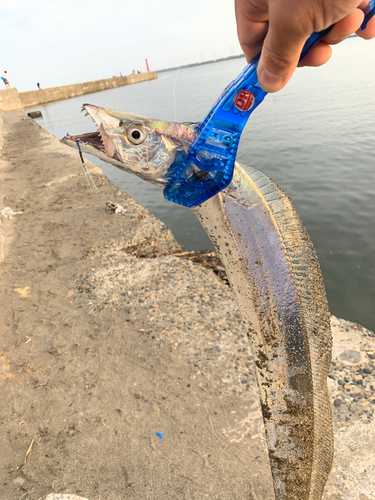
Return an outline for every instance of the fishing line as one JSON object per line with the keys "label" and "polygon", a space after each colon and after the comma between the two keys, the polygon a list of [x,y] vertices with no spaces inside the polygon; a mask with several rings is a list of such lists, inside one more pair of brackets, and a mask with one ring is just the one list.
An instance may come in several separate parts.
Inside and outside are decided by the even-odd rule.
{"label": "fishing line", "polygon": [[79,142],[79,140],[78,140],[76,141],[75,141],[78,148],[79,153],[83,168],[88,185],[90,189],[96,191],[96,192],[100,192],[99,188],[96,185],[91,174],[86,165],[83,157]]}
{"label": "fishing line", "polygon": [[175,77],[173,93],[174,105],[175,114],[174,121],[175,123],[177,120],[177,115],[176,98],[176,87],[177,77],[179,72],[180,66],[179,66],[176,73]]}

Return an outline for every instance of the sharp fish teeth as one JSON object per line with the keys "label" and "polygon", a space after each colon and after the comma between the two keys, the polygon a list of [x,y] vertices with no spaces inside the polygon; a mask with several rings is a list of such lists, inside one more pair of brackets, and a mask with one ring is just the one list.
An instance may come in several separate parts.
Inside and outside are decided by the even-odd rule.
{"label": "sharp fish teeth", "polygon": [[99,137],[103,146],[104,146],[104,142],[100,129],[98,129],[98,131]]}

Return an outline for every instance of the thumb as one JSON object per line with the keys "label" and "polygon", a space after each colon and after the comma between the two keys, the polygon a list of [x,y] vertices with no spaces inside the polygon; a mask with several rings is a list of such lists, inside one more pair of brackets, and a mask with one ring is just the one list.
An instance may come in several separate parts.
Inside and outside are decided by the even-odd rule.
{"label": "thumb", "polygon": [[260,86],[267,92],[276,92],[282,89],[292,76],[298,64],[301,52],[306,41],[310,33],[303,30],[300,25],[296,24],[291,16],[287,17],[284,13],[276,12],[271,17],[272,11],[270,13],[269,29],[263,45],[262,51],[258,67],[258,78]]}

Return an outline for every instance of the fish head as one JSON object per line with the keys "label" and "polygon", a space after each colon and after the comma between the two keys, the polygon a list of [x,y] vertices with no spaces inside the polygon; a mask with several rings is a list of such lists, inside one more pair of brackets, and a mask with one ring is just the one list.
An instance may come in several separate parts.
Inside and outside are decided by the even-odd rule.
{"label": "fish head", "polygon": [[67,135],[60,141],[74,148],[93,155],[127,172],[138,176],[147,181],[162,187],[167,183],[173,172],[173,166],[178,158],[185,155],[194,138],[194,125],[157,120],[134,114],[120,112],[85,103],[83,110],[91,117],[96,124],[98,129],[96,132],[73,136]]}

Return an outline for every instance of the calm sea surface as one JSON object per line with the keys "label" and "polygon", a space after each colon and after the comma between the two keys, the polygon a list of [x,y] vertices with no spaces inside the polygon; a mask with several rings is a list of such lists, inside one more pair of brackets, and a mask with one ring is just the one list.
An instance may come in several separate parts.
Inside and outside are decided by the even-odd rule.
{"label": "calm sea surface", "polygon": [[[317,251],[327,291],[331,312],[340,317],[361,323],[371,329],[375,328],[375,41],[367,42],[352,37],[335,48],[334,54],[329,64],[319,69],[299,69],[286,89],[276,95],[269,95],[251,117],[241,140],[238,156],[239,161],[261,170],[279,184],[291,197],[302,218]],[[245,59],[234,60],[162,73],[157,80],[101,92],[37,107],[44,115],[38,122],[51,133],[61,139],[68,131],[72,135],[95,130],[94,124],[80,112],[81,105],[86,102],[161,119],[183,121],[201,121],[224,87],[243,69]],[[161,190],[98,160],[90,157],[110,179],[125,190],[141,204],[147,207],[169,227],[185,250],[213,248],[210,241],[193,215],[186,209],[169,203],[163,199]],[[77,169],[82,168],[77,154]]]}

